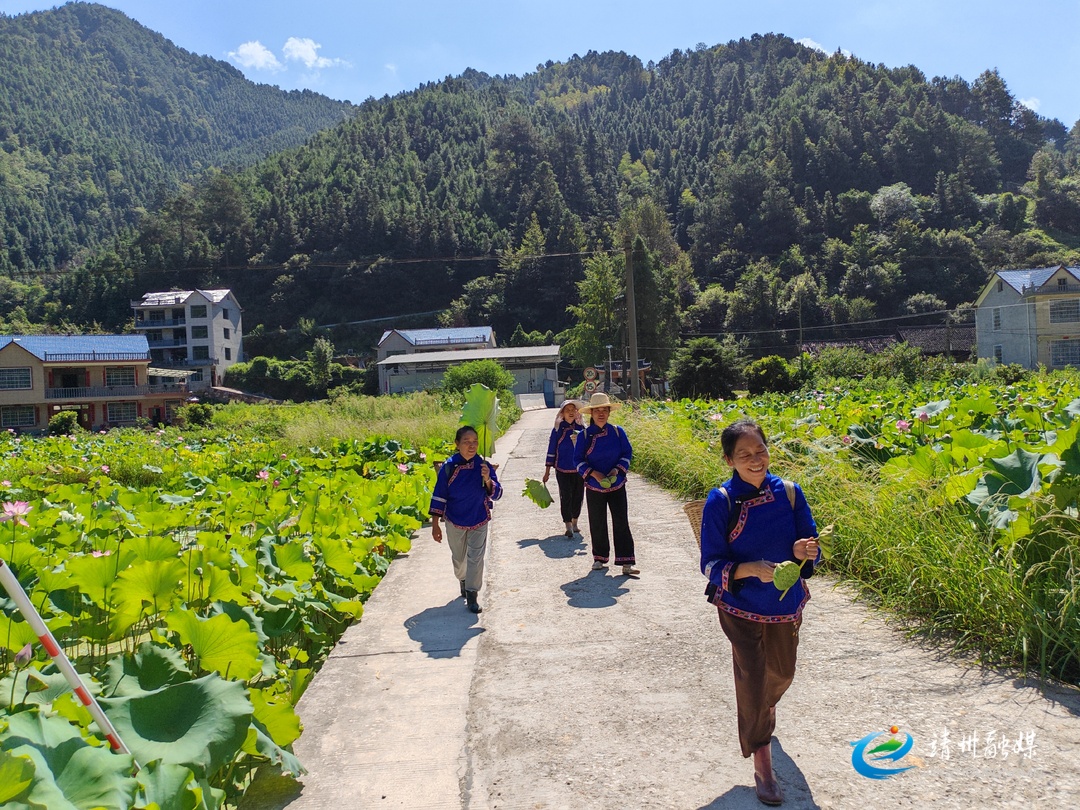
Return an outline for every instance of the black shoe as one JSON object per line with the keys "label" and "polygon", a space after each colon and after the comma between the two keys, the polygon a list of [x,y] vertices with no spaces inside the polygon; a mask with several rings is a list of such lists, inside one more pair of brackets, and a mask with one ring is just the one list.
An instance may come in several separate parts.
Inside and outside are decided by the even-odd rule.
{"label": "black shoe", "polygon": [[477,600],[477,591],[465,591],[465,595],[467,603],[468,610],[475,614],[481,613],[482,609]]}

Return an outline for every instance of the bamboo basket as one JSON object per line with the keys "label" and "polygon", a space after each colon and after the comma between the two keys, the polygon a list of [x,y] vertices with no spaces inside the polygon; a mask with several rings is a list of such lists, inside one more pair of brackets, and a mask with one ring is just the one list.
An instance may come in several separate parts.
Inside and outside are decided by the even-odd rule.
{"label": "bamboo basket", "polygon": [[699,548],[701,544],[701,533],[703,509],[706,502],[704,499],[690,501],[683,505],[683,510],[689,521]]}

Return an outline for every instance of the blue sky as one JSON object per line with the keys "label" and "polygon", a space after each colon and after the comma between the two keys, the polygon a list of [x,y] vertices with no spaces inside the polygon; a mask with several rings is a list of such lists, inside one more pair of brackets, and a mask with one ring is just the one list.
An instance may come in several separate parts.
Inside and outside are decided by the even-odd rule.
{"label": "blue sky", "polygon": [[[395,93],[472,68],[492,74],[525,74],[548,60],[558,61],[592,50],[620,50],[656,62],[676,48],[689,49],[702,42],[710,46],[758,33],[781,33],[832,52],[839,48],[863,60],[892,67],[913,64],[928,76],[958,76],[972,82],[983,70],[997,68],[1015,97],[1040,113],[1072,126],[1080,117],[1080,0],[831,0],[617,0],[457,0],[131,0],[108,0],[103,4],[118,9],[183,48],[230,62],[250,79],[288,89],[309,88],[336,98],[360,102],[369,97]],[[10,15],[53,7],[57,3],[28,0],[0,0],[0,12]]]}

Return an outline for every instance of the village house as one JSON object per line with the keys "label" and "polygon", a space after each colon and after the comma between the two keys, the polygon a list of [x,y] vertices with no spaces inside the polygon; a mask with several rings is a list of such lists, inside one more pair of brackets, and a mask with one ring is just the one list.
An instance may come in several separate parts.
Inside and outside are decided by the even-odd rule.
{"label": "village house", "polygon": [[0,336],[0,428],[41,432],[47,428],[49,419],[62,411],[73,410],[78,413],[78,425],[89,430],[110,426],[132,425],[142,418],[155,422],[167,422],[188,393],[182,377],[165,379],[154,384],[148,343],[144,335],[70,336]]}
{"label": "village house", "polygon": [[439,385],[445,372],[459,363],[485,359],[494,359],[515,377],[514,394],[543,394],[550,407],[561,401],[562,388],[558,382],[557,367],[560,354],[560,346],[497,348],[491,327],[455,328],[402,330],[387,330],[379,341],[377,358],[380,392],[386,394],[405,393],[433,388]]}
{"label": "village house", "polygon": [[141,300],[130,302],[135,314],[134,329],[146,337],[154,365],[165,370],[186,372],[188,388],[197,391],[221,384],[226,368],[242,360],[242,331],[241,308],[230,289],[158,292],[146,293]]}
{"label": "village house", "polygon": [[1058,266],[1042,268],[996,271],[975,302],[976,310],[976,333],[978,357],[1035,368],[1039,365],[1054,369],[1072,366],[1080,367],[1080,267]]}

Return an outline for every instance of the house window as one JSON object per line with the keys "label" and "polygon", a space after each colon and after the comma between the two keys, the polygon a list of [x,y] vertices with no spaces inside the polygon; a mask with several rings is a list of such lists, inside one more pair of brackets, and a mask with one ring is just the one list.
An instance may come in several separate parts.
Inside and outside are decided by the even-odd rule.
{"label": "house window", "polygon": [[1064,288],[1068,286],[1068,280],[1065,278],[1060,278],[1056,281],[1059,288]]}
{"label": "house window", "polygon": [[147,332],[147,338],[148,342],[154,343],[155,342],[159,343],[163,341],[163,335],[162,331],[158,330],[152,330]]}
{"label": "house window", "polygon": [[107,404],[107,420],[112,423],[134,422],[137,418],[137,406],[135,402],[112,402]]}
{"label": "house window", "polygon": [[1003,290],[1003,281],[998,280],[997,285],[997,292],[1002,292]]}
{"label": "house window", "polygon": [[190,331],[192,339],[208,339],[208,326],[204,325],[200,326],[192,326]]}
{"label": "house window", "polygon": [[203,377],[203,373],[201,369],[198,369],[188,376],[188,382],[202,382],[204,378]]}
{"label": "house window", "polygon": [[6,406],[0,409],[0,427],[6,428],[33,427],[36,425],[36,412],[34,406],[26,406],[19,405],[15,406]]}
{"label": "house window", "polygon": [[225,340],[231,339],[230,338],[231,332],[229,328],[224,328],[223,331],[223,336]]}
{"label": "house window", "polygon": [[1069,299],[1065,300],[1056,300],[1050,302],[1050,323],[1071,323],[1080,322],[1080,299]]}
{"label": "house window", "polygon": [[994,360],[998,363],[1003,363],[1002,357],[1003,357],[1002,345],[998,344],[993,347]]}
{"label": "house window", "polygon": [[227,308],[223,308],[222,311],[222,315],[224,319],[229,319],[229,311]]}
{"label": "house window", "polygon": [[135,367],[117,367],[115,368],[106,368],[105,373],[106,386],[110,387],[125,386],[135,386]]}
{"label": "house window", "polygon": [[207,305],[194,305],[190,307],[190,318],[195,319],[205,319],[207,316]]}
{"label": "house window", "polygon": [[1057,368],[1068,366],[1080,366],[1080,340],[1074,339],[1069,340],[1052,341],[1050,345],[1051,351],[1051,366]]}
{"label": "house window", "polygon": [[224,358],[228,361],[232,359],[231,348],[225,346],[224,351]]}
{"label": "house window", "polygon": [[993,331],[1001,331],[1001,312],[1000,308],[993,308]]}
{"label": "house window", "polygon": [[192,348],[193,355],[193,359],[198,360],[205,360],[209,359],[209,346],[196,346]]}
{"label": "house window", "polygon": [[15,367],[13,368],[4,368],[0,369],[0,389],[7,390],[28,390],[32,388],[31,368],[27,367]]}

